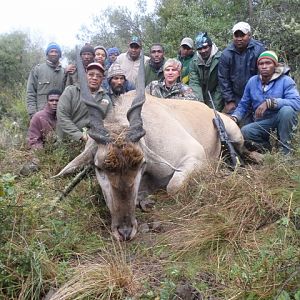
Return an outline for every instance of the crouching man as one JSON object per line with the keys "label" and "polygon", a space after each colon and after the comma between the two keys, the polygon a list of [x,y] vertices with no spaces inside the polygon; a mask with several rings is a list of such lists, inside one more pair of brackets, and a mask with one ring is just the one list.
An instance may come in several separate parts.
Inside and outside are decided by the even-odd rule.
{"label": "crouching man", "polygon": [[284,74],[284,66],[278,63],[278,58],[275,52],[271,51],[266,51],[260,54],[257,62],[259,75],[252,76],[246,85],[243,97],[232,115],[234,121],[239,122],[245,116],[248,111],[252,109],[254,113],[254,122],[242,127],[241,130],[244,137],[246,146],[254,146],[264,151],[271,150],[270,140],[270,135],[271,131],[276,130],[279,141],[279,147],[283,154],[287,154],[291,152],[291,143],[292,135],[296,128],[298,123],[297,113],[300,109],[300,97],[294,81],[288,76]]}
{"label": "crouching man", "polygon": [[56,125],[56,112],[59,99],[61,94],[61,90],[52,89],[54,90],[50,90],[47,96],[47,103],[43,110],[36,112],[33,116],[31,120],[27,136],[27,141],[29,148],[34,149],[39,149],[43,148],[45,142],[50,134],[54,134]]}

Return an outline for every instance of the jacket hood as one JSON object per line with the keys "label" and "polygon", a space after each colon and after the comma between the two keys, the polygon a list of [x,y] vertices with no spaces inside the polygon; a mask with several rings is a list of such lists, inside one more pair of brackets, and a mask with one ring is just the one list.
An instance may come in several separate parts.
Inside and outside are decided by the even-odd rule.
{"label": "jacket hood", "polygon": [[217,45],[216,47],[215,43],[212,43],[212,48],[210,56],[206,62],[205,62],[201,56],[198,52],[197,50],[196,53],[198,60],[198,64],[201,65],[205,65],[209,66],[210,65],[213,58],[217,53],[219,51]]}

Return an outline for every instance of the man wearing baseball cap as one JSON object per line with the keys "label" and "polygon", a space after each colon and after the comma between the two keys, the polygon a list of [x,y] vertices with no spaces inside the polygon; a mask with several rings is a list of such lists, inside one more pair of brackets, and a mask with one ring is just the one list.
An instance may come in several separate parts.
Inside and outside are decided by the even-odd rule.
{"label": "man wearing baseball cap", "polygon": [[[264,45],[251,37],[251,28],[249,24],[245,22],[239,22],[232,27],[233,38],[233,42],[223,51],[219,61],[218,74],[220,87],[224,104],[224,112],[230,114],[237,106],[243,94],[245,86],[249,78],[257,74],[257,58],[265,49]],[[246,123],[250,121],[247,117],[245,120]]]}
{"label": "man wearing baseball cap", "polygon": [[[136,85],[136,81],[141,58],[142,42],[140,38],[136,36],[132,36],[129,42],[128,47],[128,51],[125,53],[121,53],[117,58],[115,62],[119,64],[124,72],[127,79],[134,87]],[[149,57],[145,56],[145,62],[149,60]]]}
{"label": "man wearing baseball cap", "polygon": [[62,91],[64,88],[64,70],[60,62],[60,60],[62,53],[60,46],[56,43],[53,42],[48,44],[45,52],[46,56],[46,62],[36,65],[30,72],[27,84],[27,95],[26,99],[27,111],[30,118],[37,112],[43,109],[47,103],[47,97],[50,90],[57,89]]}
{"label": "man wearing baseball cap", "polygon": [[259,75],[252,76],[246,85],[242,99],[233,113],[231,117],[235,122],[239,122],[249,111],[254,112],[254,122],[246,125],[241,128],[245,141],[245,145],[261,151],[271,150],[270,137],[272,131],[276,130],[278,138],[278,145],[283,154],[287,154],[291,152],[292,148],[291,143],[293,133],[297,126],[298,121],[297,112],[300,111],[300,97],[295,83],[292,78],[285,74],[285,70],[284,65],[278,63],[278,58],[275,52],[271,51],[264,51],[258,58],[257,62]]}
{"label": "man wearing baseball cap", "polygon": [[190,71],[189,66],[191,61],[194,54],[194,44],[193,40],[189,37],[184,37],[181,41],[179,50],[177,58],[180,61],[182,65],[181,78],[181,82],[188,85],[189,83],[189,73]]}
{"label": "man wearing baseball cap", "polygon": [[[57,109],[57,133],[60,138],[67,136],[71,139],[77,141],[86,141],[88,137],[85,128],[88,129],[90,124],[89,119],[89,115],[87,107],[81,100],[79,83],[75,83],[77,84],[66,87],[60,98]],[[101,107],[105,114],[106,114],[111,106],[111,101],[108,95],[101,86],[105,71],[103,65],[92,61],[86,68],[86,76],[89,89],[97,104]]]}

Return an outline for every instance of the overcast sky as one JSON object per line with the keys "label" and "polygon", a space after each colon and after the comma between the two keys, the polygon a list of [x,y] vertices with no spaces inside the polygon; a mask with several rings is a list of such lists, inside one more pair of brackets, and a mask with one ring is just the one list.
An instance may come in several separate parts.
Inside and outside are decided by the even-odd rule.
{"label": "overcast sky", "polygon": [[[37,40],[40,35],[43,39],[42,43],[47,45],[50,42],[54,41],[62,46],[73,47],[76,45],[76,35],[82,25],[89,25],[93,15],[100,15],[100,12],[109,6],[115,7],[118,6],[126,6],[131,10],[136,9],[136,0],[74,0],[52,0],[48,1],[42,0],[7,0],[2,6],[0,13],[0,33],[9,33],[15,30],[21,30],[28,33],[33,40]],[[149,10],[153,10],[155,0],[147,0]]]}

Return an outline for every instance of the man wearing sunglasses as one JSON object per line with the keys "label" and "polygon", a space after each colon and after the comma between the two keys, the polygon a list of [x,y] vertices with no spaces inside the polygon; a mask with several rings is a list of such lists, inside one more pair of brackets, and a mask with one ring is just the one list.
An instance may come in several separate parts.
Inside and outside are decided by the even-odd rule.
{"label": "man wearing sunglasses", "polygon": [[31,120],[27,136],[27,141],[29,148],[34,149],[42,149],[47,139],[50,139],[51,134],[54,134],[56,125],[56,112],[59,99],[61,95],[61,90],[54,89],[48,92],[47,99],[47,103],[44,109],[34,114]]}
{"label": "man wearing sunglasses", "polygon": [[197,51],[194,56],[190,65],[190,78],[189,85],[193,90],[198,100],[205,103],[210,107],[212,107],[208,93],[210,90],[216,109],[220,112],[223,108],[221,92],[218,83],[218,65],[221,54],[216,45],[212,41],[206,32],[200,32],[197,36],[195,40],[195,44]]}

